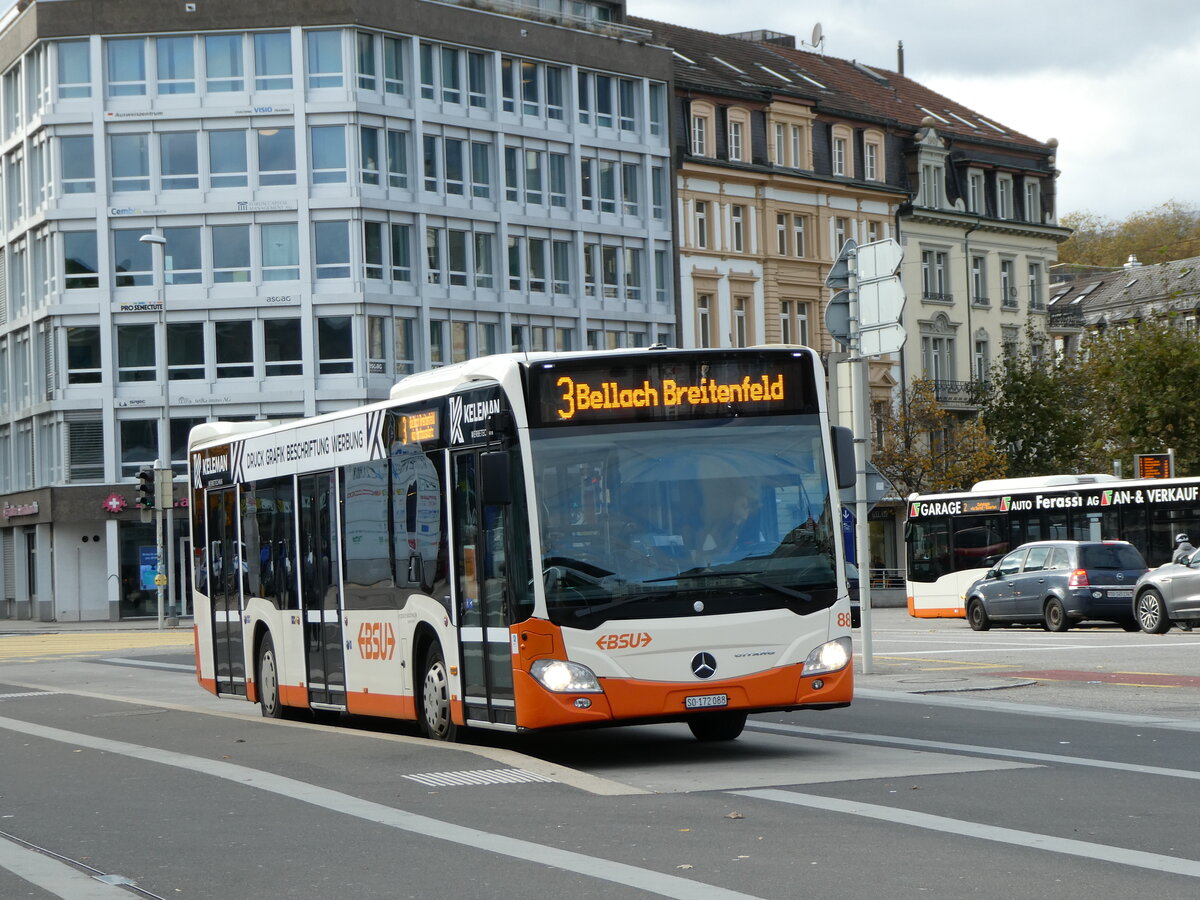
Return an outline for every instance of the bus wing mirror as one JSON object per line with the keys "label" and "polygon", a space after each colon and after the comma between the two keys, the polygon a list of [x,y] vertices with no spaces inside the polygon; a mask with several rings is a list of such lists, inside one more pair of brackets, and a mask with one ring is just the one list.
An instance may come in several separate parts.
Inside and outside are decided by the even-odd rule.
{"label": "bus wing mirror", "polygon": [[831,426],[833,442],[834,458],[837,480],[837,488],[842,489],[854,488],[856,480],[853,435],[851,430],[843,426]]}
{"label": "bus wing mirror", "polygon": [[510,474],[510,456],[507,450],[481,454],[482,498],[484,505],[509,505],[512,501]]}

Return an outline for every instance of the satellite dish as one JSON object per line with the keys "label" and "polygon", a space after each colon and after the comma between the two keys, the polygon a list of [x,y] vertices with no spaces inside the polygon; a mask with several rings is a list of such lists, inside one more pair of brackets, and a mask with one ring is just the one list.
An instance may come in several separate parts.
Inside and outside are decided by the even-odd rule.
{"label": "satellite dish", "polygon": [[817,22],[812,31],[810,44],[814,47],[819,47],[823,40],[823,31],[821,23]]}

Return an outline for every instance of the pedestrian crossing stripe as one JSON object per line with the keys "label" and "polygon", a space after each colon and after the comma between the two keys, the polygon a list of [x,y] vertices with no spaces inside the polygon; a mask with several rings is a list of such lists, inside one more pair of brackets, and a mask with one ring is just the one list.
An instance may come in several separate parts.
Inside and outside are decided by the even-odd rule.
{"label": "pedestrian crossing stripe", "polygon": [[457,786],[536,782],[547,783],[554,783],[554,779],[539,774],[516,768],[504,768],[502,769],[472,770],[404,775],[404,778],[432,787],[452,787]]}

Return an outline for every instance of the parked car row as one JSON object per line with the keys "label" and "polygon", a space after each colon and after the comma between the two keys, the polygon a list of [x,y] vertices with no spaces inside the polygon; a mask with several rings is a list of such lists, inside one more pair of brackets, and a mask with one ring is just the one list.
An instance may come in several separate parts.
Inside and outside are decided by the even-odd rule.
{"label": "parked car row", "polygon": [[1200,624],[1200,549],[1181,562],[1150,569],[1138,549],[1125,541],[1030,541],[1009,552],[967,589],[964,598],[967,620],[973,630],[984,631],[994,624],[1041,623],[1048,631],[1065,632],[1075,623],[1087,620],[1112,621],[1128,630],[1162,634],[1175,622],[1187,625]]}

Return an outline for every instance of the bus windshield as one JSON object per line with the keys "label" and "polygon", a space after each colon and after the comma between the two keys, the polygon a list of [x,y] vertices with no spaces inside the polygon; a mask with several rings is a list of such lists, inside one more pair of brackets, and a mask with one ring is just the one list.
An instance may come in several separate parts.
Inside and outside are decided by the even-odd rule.
{"label": "bus windshield", "polygon": [[815,415],[725,418],[638,426],[604,426],[534,430],[531,441],[548,618],[565,627],[592,628],[611,619],[666,618],[786,608],[802,614],[829,607],[836,601],[835,534],[824,455],[824,436]]}

